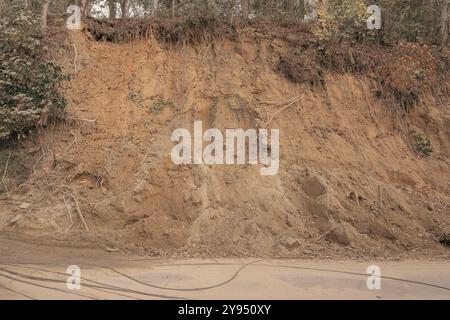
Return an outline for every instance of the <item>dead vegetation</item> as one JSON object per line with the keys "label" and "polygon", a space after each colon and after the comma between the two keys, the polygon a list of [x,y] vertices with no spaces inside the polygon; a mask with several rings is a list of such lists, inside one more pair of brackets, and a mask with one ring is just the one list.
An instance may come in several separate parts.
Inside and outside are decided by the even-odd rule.
{"label": "dead vegetation", "polygon": [[388,100],[395,101],[397,105],[407,111],[419,102],[420,98],[429,93],[439,99],[445,100],[448,96],[449,64],[450,54],[448,50],[443,52],[435,47],[410,43],[402,43],[397,46],[385,46],[374,43],[344,43],[322,47],[318,45],[300,49],[294,44],[280,60],[277,69],[289,80],[298,83],[305,83],[315,85],[323,84],[325,74],[334,73],[342,74],[347,73],[358,75],[364,74],[375,80],[379,89],[373,92],[376,97]]}
{"label": "dead vegetation", "polygon": [[177,45],[208,43],[225,39],[235,41],[244,33],[251,34],[256,38],[270,39],[275,43],[283,42],[289,48],[280,57],[274,68],[291,82],[323,87],[325,74],[330,73],[366,74],[377,81],[379,90],[374,91],[373,95],[386,100],[393,101],[407,111],[417,103],[424,94],[430,92],[440,99],[445,99],[449,92],[448,84],[450,61],[449,50],[441,50],[430,45],[406,42],[395,45],[378,43],[375,37],[356,41],[345,39],[324,41],[317,38],[311,24],[304,22],[291,23],[287,24],[261,20],[243,22],[238,20],[232,22],[216,17],[191,17],[174,19],[160,18],[130,19],[86,19],[85,31],[95,40],[118,43],[153,37],[161,43]]}
{"label": "dead vegetation", "polygon": [[105,41],[117,43],[130,41],[140,39],[147,39],[152,36],[162,43],[182,45],[183,44],[196,44],[213,40],[228,39],[236,39],[237,33],[235,25],[219,19],[207,17],[196,17],[194,18],[181,18],[173,19],[153,18],[131,19],[87,19],[85,30],[97,41]]}

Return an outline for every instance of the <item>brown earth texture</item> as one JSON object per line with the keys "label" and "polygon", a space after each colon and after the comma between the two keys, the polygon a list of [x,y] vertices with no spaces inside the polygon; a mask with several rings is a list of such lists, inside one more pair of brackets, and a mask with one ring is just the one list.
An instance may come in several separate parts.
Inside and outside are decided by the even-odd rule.
{"label": "brown earth texture", "polygon": [[[95,41],[87,32],[74,32],[55,47],[60,51],[65,71],[72,75],[64,90],[69,103],[63,120],[50,121],[36,135],[0,152],[0,171],[4,174],[0,198],[0,232],[3,237],[40,243],[102,249],[143,255],[187,257],[216,257],[235,256],[341,258],[449,258],[450,204],[450,103],[426,92],[406,115],[377,95],[377,82],[366,73],[327,72],[321,85],[295,82],[283,76],[276,67],[280,57],[289,49],[288,41],[267,37],[248,27],[234,39],[223,39],[208,43],[167,45],[152,37],[123,43]],[[203,120],[203,128],[269,128],[280,129],[280,169],[276,176],[260,176],[260,165],[174,165],[170,156],[174,144],[170,136],[176,128],[188,128],[192,133],[194,120]],[[430,138],[434,153],[427,157],[419,154],[409,136],[412,129]]]}

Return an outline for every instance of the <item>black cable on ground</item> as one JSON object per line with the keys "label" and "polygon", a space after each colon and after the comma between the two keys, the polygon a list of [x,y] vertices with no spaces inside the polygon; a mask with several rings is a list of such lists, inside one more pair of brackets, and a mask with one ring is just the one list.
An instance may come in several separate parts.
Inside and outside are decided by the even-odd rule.
{"label": "black cable on ground", "polygon": [[30,300],[39,300],[37,299],[32,297],[26,294],[22,293],[10,288],[9,287],[5,285],[0,283],[0,287],[1,287],[7,290],[16,294],[24,297]]}
{"label": "black cable on ground", "polygon": [[[187,298],[169,296],[165,295],[155,294],[148,293],[126,288],[117,287],[106,284],[99,285],[95,285],[85,284],[85,286],[89,288],[98,289],[98,288],[103,289],[122,292],[138,294],[151,297],[163,299],[183,300]],[[60,283],[65,283],[65,280],[51,279],[45,278],[27,275],[25,274],[1,268],[0,267],[0,271],[1,271],[23,278],[31,280],[47,282]],[[53,289],[74,294],[78,294],[73,292],[60,289],[52,288]],[[97,282],[92,280],[88,280],[91,282]],[[4,275],[0,274],[2,276],[7,277]],[[81,293],[77,295],[82,295]]]}
{"label": "black cable on ground", "polygon": [[[344,274],[362,276],[367,277],[368,274],[346,271],[327,269],[304,267],[293,266],[270,264],[258,264],[254,263],[253,266],[266,267],[279,267],[284,268],[304,270],[315,271]],[[438,285],[418,281],[399,278],[387,276],[379,276],[380,279],[384,279],[402,282],[427,286],[448,291],[450,291],[450,288]],[[191,263],[189,264],[163,264],[157,266],[204,266],[227,265],[237,265],[233,263]],[[134,281],[141,283],[140,281],[133,278],[129,276],[110,267],[103,267],[109,269],[113,271]],[[188,291],[202,290],[200,289],[185,289]],[[166,290],[180,290],[178,289],[170,288],[166,288]],[[97,265],[98,267],[102,267],[102,266]],[[257,262],[264,260],[263,259]],[[251,263],[245,266],[252,264]]]}
{"label": "black cable on ground", "polygon": [[146,283],[139,280],[117,270],[111,267],[103,266],[101,267],[110,270],[122,276],[142,285],[162,290],[175,291],[202,291],[211,289],[226,285],[231,282],[237,278],[240,272],[248,266],[264,260],[265,259],[260,259],[243,265],[235,272],[231,278],[220,283],[204,287],[192,288],[177,288],[163,287]]}
{"label": "black cable on ground", "polygon": [[0,273],[0,277],[2,277],[15,281],[42,288],[52,290],[70,294],[85,297],[94,300],[100,300],[96,297],[95,297],[79,293],[77,293],[66,290],[55,288],[39,284],[24,280],[19,279],[6,275]]}
{"label": "black cable on ground", "polygon": [[[106,290],[108,290],[114,291],[116,289],[126,289],[128,288],[124,288],[105,284],[83,277],[83,281],[86,281],[98,284],[103,285],[109,289],[94,288],[97,290],[103,292],[132,299],[142,300],[141,298],[127,295],[118,293],[114,293]],[[54,271],[39,268],[21,265],[19,264],[14,264],[4,263],[5,265],[12,266],[18,266],[16,267],[27,269],[39,271],[46,273],[52,273],[57,275],[61,275],[67,277],[67,274],[65,273]]]}
{"label": "black cable on ground", "polygon": [[[222,283],[202,288],[178,288],[162,287],[145,283],[128,275],[113,268],[105,266],[93,264],[89,264],[92,266],[104,268],[108,269],[120,275],[143,285],[163,290],[178,291],[198,291],[212,289],[226,284],[234,280],[244,268],[250,265],[262,267],[283,268],[293,269],[314,271],[344,274],[367,277],[369,274],[361,273],[329,269],[293,266],[286,265],[266,264],[258,264],[256,263],[265,260],[263,259],[254,261],[240,267],[233,276],[233,277]],[[450,291],[450,288],[442,286],[424,282],[387,276],[380,276],[379,279],[384,279],[420,285],[426,286],[447,291]],[[234,263],[183,263],[179,264],[162,264],[157,266],[198,266],[237,265]],[[32,265],[36,263],[28,263]]]}

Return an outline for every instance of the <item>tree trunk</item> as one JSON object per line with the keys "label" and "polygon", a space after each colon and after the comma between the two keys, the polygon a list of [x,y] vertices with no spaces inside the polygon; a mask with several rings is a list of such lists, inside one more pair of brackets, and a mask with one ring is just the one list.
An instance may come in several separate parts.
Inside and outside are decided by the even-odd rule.
{"label": "tree trunk", "polygon": [[289,19],[294,19],[295,13],[295,0],[286,0],[286,5],[287,17],[289,17]]}
{"label": "tree trunk", "polygon": [[299,3],[298,12],[298,16],[302,18],[300,19],[304,19],[304,18],[306,14],[306,9],[305,0],[300,0]]}
{"label": "tree trunk", "polygon": [[294,14],[295,4],[295,0],[287,0],[287,10],[289,13],[289,14],[293,16]]}
{"label": "tree trunk", "polygon": [[126,18],[128,17],[128,13],[129,1],[127,0],[123,0],[120,2],[121,8],[121,16],[122,18]]}
{"label": "tree trunk", "polygon": [[447,45],[449,29],[449,23],[448,4],[448,0],[442,0],[441,12],[440,25],[441,26],[440,31],[440,43],[441,47],[445,47]]}
{"label": "tree trunk", "polygon": [[108,0],[109,12],[109,18],[116,18],[116,4],[115,0]]}
{"label": "tree trunk", "polygon": [[175,18],[175,0],[172,0],[172,5],[171,3],[172,7],[172,18]]}
{"label": "tree trunk", "polygon": [[51,0],[45,0],[43,4],[42,11],[42,29],[44,29],[44,31],[47,27],[47,23],[48,13],[49,5]]}
{"label": "tree trunk", "polygon": [[242,15],[245,20],[247,20],[249,15],[250,7],[250,0],[241,0],[241,5]]}
{"label": "tree trunk", "polygon": [[87,1],[88,0],[82,0],[81,3],[81,12],[83,17],[87,16],[86,15]]}

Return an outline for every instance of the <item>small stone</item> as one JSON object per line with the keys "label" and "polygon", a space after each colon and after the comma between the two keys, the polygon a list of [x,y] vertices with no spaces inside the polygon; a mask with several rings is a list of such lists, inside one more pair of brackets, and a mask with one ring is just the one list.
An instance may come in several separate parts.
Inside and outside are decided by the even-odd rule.
{"label": "small stone", "polygon": [[303,189],[305,193],[312,197],[318,197],[325,193],[326,191],[326,186],[322,179],[318,177],[313,177],[303,184]]}
{"label": "small stone", "polygon": [[290,250],[295,249],[295,248],[300,246],[301,244],[301,243],[298,239],[291,237],[285,237],[282,241],[283,245],[288,249]]}
{"label": "small stone", "polygon": [[396,240],[397,238],[394,232],[392,231],[386,226],[384,224],[377,221],[373,221],[375,222],[372,222],[369,228],[370,232],[375,235],[381,237],[391,240]]}
{"label": "small stone", "polygon": [[23,219],[23,216],[21,215],[17,215],[15,216],[9,220],[9,223],[12,225],[18,222]]}
{"label": "small stone", "polygon": [[339,224],[338,225],[334,230],[332,236],[333,240],[336,242],[345,246],[347,246],[354,242],[358,239],[359,235],[358,231],[351,225],[348,223],[344,222]]}
{"label": "small stone", "polygon": [[144,200],[142,196],[141,195],[137,195],[134,197],[134,201],[138,203],[142,203]]}
{"label": "small stone", "polygon": [[201,190],[196,190],[192,192],[192,203],[196,206],[202,204],[202,195]]}
{"label": "small stone", "polygon": [[22,203],[19,207],[20,209],[25,210],[30,208],[31,207],[31,203]]}
{"label": "small stone", "polygon": [[224,179],[226,184],[228,184],[228,185],[233,183],[235,181],[235,177],[231,174],[227,173],[229,174],[225,174]]}
{"label": "small stone", "polygon": [[147,184],[145,182],[141,182],[137,184],[133,190],[133,193],[136,195],[140,195],[148,190]]}
{"label": "small stone", "polygon": [[286,218],[286,225],[289,227],[293,227],[293,224],[291,220],[293,219],[288,216]]}

